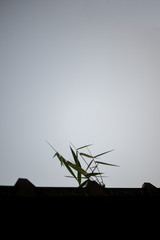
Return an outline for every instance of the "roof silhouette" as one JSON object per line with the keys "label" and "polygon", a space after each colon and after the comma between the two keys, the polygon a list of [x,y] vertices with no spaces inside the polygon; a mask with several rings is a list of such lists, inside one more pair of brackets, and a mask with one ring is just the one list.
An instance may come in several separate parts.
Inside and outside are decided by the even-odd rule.
{"label": "roof silhouette", "polygon": [[112,197],[139,197],[137,198],[144,197],[160,197],[160,188],[155,187],[155,186],[150,183],[144,182],[141,188],[106,188],[102,187],[95,182],[91,181],[90,180],[88,186],[84,188],[72,187],[37,187],[31,183],[28,179],[23,178],[19,178],[15,184],[14,186],[0,186],[0,198],[8,197],[21,198],[19,197],[32,198],[53,198],[60,197],[58,198],[69,197],[103,197],[107,198]]}

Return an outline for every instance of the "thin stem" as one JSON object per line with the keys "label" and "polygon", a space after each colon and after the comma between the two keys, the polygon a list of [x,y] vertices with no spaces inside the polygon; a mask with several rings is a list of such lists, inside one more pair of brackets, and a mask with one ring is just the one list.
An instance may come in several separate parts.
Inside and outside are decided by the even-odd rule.
{"label": "thin stem", "polygon": [[[94,172],[97,167],[97,169],[100,175],[101,180],[101,183],[97,177],[98,176],[95,176],[97,181],[101,184],[103,184],[104,184],[103,179],[100,173],[100,171],[98,167],[98,164],[96,163],[94,157],[93,159],[95,166],[96,167],[92,170],[92,174]],[[89,149],[88,147],[87,149],[91,156],[92,156],[92,154],[90,150]]]}

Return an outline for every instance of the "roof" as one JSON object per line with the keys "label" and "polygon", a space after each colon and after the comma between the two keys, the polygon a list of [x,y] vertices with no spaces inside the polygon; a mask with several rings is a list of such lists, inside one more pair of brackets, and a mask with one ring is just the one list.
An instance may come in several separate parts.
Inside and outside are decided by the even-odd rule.
{"label": "roof", "polygon": [[14,221],[16,216],[20,222],[26,219],[30,219],[30,221],[36,222],[37,220],[42,221],[42,219],[52,219],[61,221],[63,218],[68,222],[68,216],[73,223],[75,220],[75,215],[78,220],[80,216],[91,221],[95,218],[95,212],[99,218],[102,215],[107,217],[112,220],[118,217],[120,222],[124,212],[128,217],[132,216],[134,220],[136,216],[139,220],[142,215],[148,220],[147,216],[157,214],[160,212],[160,189],[149,183],[144,183],[141,188],[105,188],[100,186],[95,182],[90,182],[85,188],[71,187],[37,187],[28,180],[29,179],[21,178],[17,180],[14,186],[0,186],[0,194],[1,214],[8,219],[8,215]]}
{"label": "roof", "polygon": [[86,197],[84,198],[93,197],[103,197],[107,198],[112,197],[112,198],[117,197],[139,197],[137,198],[144,197],[160,197],[160,188],[155,187],[155,186],[150,183],[144,183],[141,188],[106,188],[102,187],[95,182],[90,181],[87,187],[83,188],[69,187],[37,187],[31,183],[28,179],[23,178],[19,178],[15,184],[14,186],[0,186],[0,198],[8,197],[7,198],[11,197],[18,198],[22,197],[29,198],[53,198],[60,197],[58,198],[69,197]]}

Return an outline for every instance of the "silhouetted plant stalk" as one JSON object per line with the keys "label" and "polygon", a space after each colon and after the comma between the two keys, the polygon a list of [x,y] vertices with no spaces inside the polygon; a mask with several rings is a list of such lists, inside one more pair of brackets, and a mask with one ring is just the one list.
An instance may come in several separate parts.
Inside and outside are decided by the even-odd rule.
{"label": "silhouetted plant stalk", "polygon": [[[60,162],[61,166],[65,166],[71,175],[65,177],[75,178],[79,185],[79,187],[83,187],[86,186],[89,180],[94,181],[96,181],[99,185],[104,186],[103,177],[105,177],[102,172],[100,172],[99,168],[99,164],[102,165],[100,164],[111,166],[118,166],[116,165],[100,161],[97,161],[97,158],[110,152],[114,150],[109,150],[109,151],[98,154],[94,156],[92,154],[89,148],[92,144],[90,144],[77,148],[71,143],[70,150],[72,154],[73,159],[73,163],[67,160],[57,151],[56,151],[48,141],[46,141],[49,145],[55,152],[54,156],[52,157],[57,157]],[[87,166],[86,169],[82,168],[81,161],[80,163],[80,158],[82,159]],[[88,150],[89,154],[87,153],[82,152],[85,148]],[[82,183],[82,179],[86,179],[83,181]]]}

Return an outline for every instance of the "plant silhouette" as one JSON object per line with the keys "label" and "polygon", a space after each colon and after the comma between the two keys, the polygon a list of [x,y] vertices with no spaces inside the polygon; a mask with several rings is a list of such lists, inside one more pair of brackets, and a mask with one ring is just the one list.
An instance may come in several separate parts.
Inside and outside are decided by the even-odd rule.
{"label": "plant silhouette", "polygon": [[[99,169],[99,165],[104,164],[102,165],[114,166],[118,166],[113,164],[112,164],[101,161],[97,161],[97,158],[110,152],[114,150],[113,149],[93,156],[90,151],[89,148],[92,144],[90,144],[77,148],[74,147],[72,143],[70,146],[70,150],[73,158],[73,162],[67,160],[57,151],[56,151],[48,141],[46,141],[49,145],[55,152],[53,158],[57,157],[60,162],[61,166],[65,166],[71,175],[65,177],[74,178],[78,183],[80,188],[86,186],[89,180],[97,182],[97,183],[102,186],[106,186],[105,185],[103,181],[103,174]],[[85,170],[82,166],[80,159],[87,165]],[[88,150],[89,154],[87,153],[81,152],[85,149],[86,149]]]}

